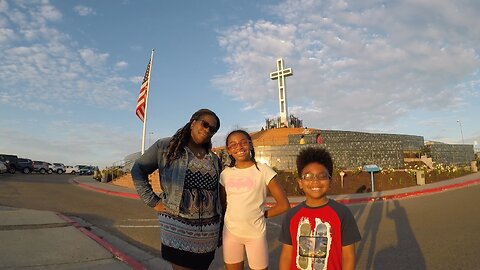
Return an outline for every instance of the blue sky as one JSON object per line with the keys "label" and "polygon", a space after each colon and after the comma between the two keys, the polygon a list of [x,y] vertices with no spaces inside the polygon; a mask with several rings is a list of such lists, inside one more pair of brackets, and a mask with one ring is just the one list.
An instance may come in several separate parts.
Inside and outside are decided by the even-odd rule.
{"label": "blue sky", "polygon": [[0,0],[0,152],[14,154],[32,159],[69,164],[94,164],[105,167],[140,149],[142,126],[134,112],[141,81],[153,47],[155,51],[151,80],[147,130],[147,145],[162,137],[169,136],[186,123],[193,112],[204,107],[214,110],[221,119],[221,128],[214,138],[214,146],[222,146],[226,134],[237,127],[255,132],[265,125],[265,119],[278,115],[277,83],[269,79],[269,73],[276,69],[276,58],[284,58],[286,67],[292,67],[294,75],[286,79],[289,112],[302,119],[305,126],[314,128],[419,135],[429,140],[451,143],[462,143],[461,131],[466,143],[480,142],[480,58],[480,1],[429,0],[413,1],[236,1],[160,1],[150,0],[128,1]]}

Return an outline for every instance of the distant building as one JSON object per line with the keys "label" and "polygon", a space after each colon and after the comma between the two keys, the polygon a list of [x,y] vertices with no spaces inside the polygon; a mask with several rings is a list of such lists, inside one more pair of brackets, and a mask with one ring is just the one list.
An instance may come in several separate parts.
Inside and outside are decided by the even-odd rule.
{"label": "distant building", "polygon": [[437,163],[448,164],[468,164],[475,159],[475,157],[473,145],[461,144],[449,144],[438,142],[427,142],[425,146],[425,153],[430,157]]}

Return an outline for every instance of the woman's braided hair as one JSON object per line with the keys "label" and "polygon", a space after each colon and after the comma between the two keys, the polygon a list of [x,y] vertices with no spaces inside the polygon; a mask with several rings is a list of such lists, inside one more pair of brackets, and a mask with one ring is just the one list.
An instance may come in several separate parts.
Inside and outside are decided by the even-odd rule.
{"label": "woman's braided hair", "polygon": [[[249,144],[252,144],[252,138],[251,137],[248,132],[247,132],[243,130],[235,130],[231,132],[230,132],[226,138],[226,143],[224,144],[228,146],[228,140],[230,136],[236,133],[240,133],[244,135],[247,139],[249,142]],[[251,159],[254,163],[257,169],[258,171],[259,169],[257,165],[257,161],[255,159],[255,152],[253,146],[254,145],[249,145],[250,148],[251,146],[250,155]],[[229,167],[234,167],[236,162],[235,158],[231,155],[229,153],[230,163],[228,166]]]}
{"label": "woman's braided hair", "polygon": [[[214,131],[218,131],[220,127],[220,120],[216,114],[212,111],[208,109],[200,109],[191,116],[190,121],[177,131],[173,136],[169,143],[166,153],[167,164],[166,165],[168,168],[172,163],[173,161],[179,158],[184,152],[184,148],[187,144],[191,137],[191,125],[194,120],[199,120],[201,116],[206,115],[210,115],[215,117],[217,124]],[[210,152],[212,145],[211,140],[202,145],[204,149],[208,152]]]}

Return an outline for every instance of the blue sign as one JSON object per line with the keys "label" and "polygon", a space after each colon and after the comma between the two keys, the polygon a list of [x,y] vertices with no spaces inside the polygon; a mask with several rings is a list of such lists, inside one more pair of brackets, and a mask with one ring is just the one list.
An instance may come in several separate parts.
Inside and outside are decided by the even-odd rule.
{"label": "blue sign", "polygon": [[373,193],[375,191],[374,186],[374,173],[380,171],[380,167],[374,164],[369,164],[371,165],[365,165],[362,169],[370,173],[371,177],[371,189]]}
{"label": "blue sign", "polygon": [[363,171],[364,170],[368,172],[376,172],[380,171],[380,170],[379,166],[372,164],[368,165],[366,165],[363,167]]}

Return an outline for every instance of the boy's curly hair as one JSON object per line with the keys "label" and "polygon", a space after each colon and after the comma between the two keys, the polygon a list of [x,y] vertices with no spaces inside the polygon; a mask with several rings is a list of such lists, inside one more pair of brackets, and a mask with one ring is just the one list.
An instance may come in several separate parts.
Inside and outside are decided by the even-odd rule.
{"label": "boy's curly hair", "polygon": [[327,169],[330,176],[332,176],[333,172],[333,161],[331,156],[329,152],[325,148],[313,147],[302,148],[297,157],[296,161],[298,176],[300,177],[303,170],[308,164],[313,163],[318,163],[323,165]]}

